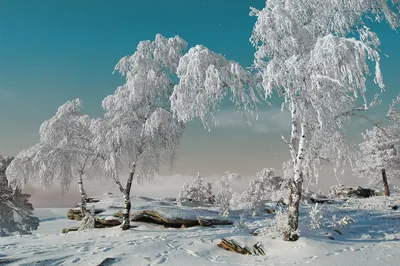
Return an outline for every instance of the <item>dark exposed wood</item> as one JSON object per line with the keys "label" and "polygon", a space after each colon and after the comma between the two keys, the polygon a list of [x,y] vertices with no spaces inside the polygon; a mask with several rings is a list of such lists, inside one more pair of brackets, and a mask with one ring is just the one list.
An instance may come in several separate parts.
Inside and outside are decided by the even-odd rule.
{"label": "dark exposed wood", "polygon": [[383,183],[384,185],[384,196],[390,196],[390,192],[388,183],[385,169],[381,169]]}
{"label": "dark exposed wood", "polygon": [[226,250],[234,252],[245,255],[265,255],[265,251],[263,250],[262,243],[258,242],[252,247],[252,251],[249,250],[245,247],[240,246],[238,243],[231,239],[222,239],[218,246]]}
{"label": "dark exposed wood", "polygon": [[66,233],[74,231],[78,231],[79,227],[73,227],[69,228],[64,228],[62,229],[62,233]]}

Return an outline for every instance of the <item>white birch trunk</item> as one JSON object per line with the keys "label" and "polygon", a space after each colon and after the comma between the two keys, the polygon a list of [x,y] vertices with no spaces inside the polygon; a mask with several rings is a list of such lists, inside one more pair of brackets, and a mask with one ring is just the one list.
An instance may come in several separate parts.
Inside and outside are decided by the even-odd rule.
{"label": "white birch trunk", "polygon": [[123,215],[123,222],[121,226],[122,230],[126,230],[130,229],[130,214],[131,206],[130,193],[134,175],[136,170],[136,163],[135,161],[132,165],[128,178],[126,187],[124,190],[124,203],[125,203]]}
{"label": "white birch trunk", "polygon": [[83,217],[85,217],[87,208],[87,195],[84,189],[83,184],[83,171],[82,171],[79,173],[78,186],[80,192],[81,198],[81,212]]}
{"label": "white birch trunk", "polygon": [[[288,210],[288,230],[285,232],[284,239],[288,241],[296,241],[299,237],[297,233],[299,216],[299,209],[300,201],[302,193],[303,175],[301,169],[302,164],[304,160],[306,140],[306,125],[302,120],[300,127],[301,127],[300,138],[298,145],[297,155],[293,163],[294,170],[294,174],[293,178],[290,182],[290,192]],[[296,137],[292,135],[291,143],[293,143],[293,140],[297,139],[297,134]],[[294,143],[290,145],[295,146]],[[292,132],[293,135],[293,129]]]}

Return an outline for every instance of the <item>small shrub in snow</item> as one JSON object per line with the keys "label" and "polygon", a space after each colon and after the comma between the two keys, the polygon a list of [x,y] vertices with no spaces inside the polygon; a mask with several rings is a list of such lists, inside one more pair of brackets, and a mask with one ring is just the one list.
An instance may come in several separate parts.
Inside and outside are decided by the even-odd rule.
{"label": "small shrub in snow", "polygon": [[353,223],[354,223],[354,219],[347,215],[342,218],[343,219],[337,220],[335,215],[333,215],[332,220],[332,230],[336,231],[340,233],[342,233],[342,231],[346,229]]}
{"label": "small shrub in snow", "polygon": [[233,183],[240,179],[240,176],[238,174],[226,172],[224,176],[216,183],[217,193],[217,195],[215,199],[215,203],[219,206],[221,215],[226,218],[229,216],[230,210],[230,202],[232,198],[232,187]]}
{"label": "small shrub in snow", "polygon": [[369,234],[362,234],[361,237],[363,239],[370,239],[373,237]]}
{"label": "small shrub in snow", "polygon": [[228,218],[230,213],[230,203],[229,198],[220,191],[217,195],[215,199],[215,203],[219,206],[221,216],[225,217],[223,218]]}
{"label": "small shrub in snow", "polygon": [[91,229],[95,228],[95,219],[91,212],[88,212],[87,210],[85,217],[81,220],[78,231],[82,231],[84,230]]}
{"label": "small shrub in snow", "polygon": [[244,215],[240,215],[240,216],[239,220],[235,220],[234,223],[234,231],[241,231],[249,229],[247,225],[246,219],[245,219]]}
{"label": "small shrub in snow", "polygon": [[281,237],[283,234],[289,230],[288,219],[288,213],[286,212],[277,212],[276,214],[274,227],[273,227],[277,237]]}
{"label": "small shrub in snow", "polygon": [[257,174],[257,178],[251,181],[248,188],[242,194],[235,193],[232,198],[231,205],[240,208],[246,209],[246,208],[251,210],[253,215],[258,215],[265,211],[265,203],[268,201],[280,198],[284,185],[284,181],[280,176],[276,176],[273,168],[265,168]]}
{"label": "small shrub in snow", "polygon": [[177,204],[180,205],[189,205],[187,204],[200,205],[209,204],[213,203],[213,199],[212,188],[211,183],[205,182],[203,178],[199,175],[190,183],[185,183],[181,189],[177,198]]}
{"label": "small shrub in snow", "polygon": [[310,210],[309,214],[311,221],[310,225],[312,229],[321,229],[323,225],[323,217],[321,207],[320,209],[318,203],[316,203]]}
{"label": "small shrub in snow", "polygon": [[275,239],[276,238],[282,238],[285,232],[289,231],[288,218],[288,212],[283,212],[277,211],[276,214],[273,224],[269,225],[266,226],[257,230],[257,235],[267,235]]}

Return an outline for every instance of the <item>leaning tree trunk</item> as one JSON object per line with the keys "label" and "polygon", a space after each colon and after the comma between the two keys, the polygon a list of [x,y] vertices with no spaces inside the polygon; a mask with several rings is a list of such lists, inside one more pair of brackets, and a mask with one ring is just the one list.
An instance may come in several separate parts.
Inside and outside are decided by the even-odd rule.
{"label": "leaning tree trunk", "polygon": [[87,195],[84,189],[83,184],[83,172],[80,172],[79,174],[78,185],[81,196],[81,211],[83,218],[86,214],[87,206]]}
{"label": "leaning tree trunk", "polygon": [[130,193],[134,175],[135,173],[136,168],[136,164],[135,161],[132,165],[127,182],[126,188],[124,190],[124,200],[125,204],[123,214],[123,222],[121,226],[122,230],[126,230],[130,229],[130,214],[131,206]]}
{"label": "leaning tree trunk", "polygon": [[390,192],[388,183],[385,169],[381,169],[383,183],[384,185],[384,196],[390,196]]}

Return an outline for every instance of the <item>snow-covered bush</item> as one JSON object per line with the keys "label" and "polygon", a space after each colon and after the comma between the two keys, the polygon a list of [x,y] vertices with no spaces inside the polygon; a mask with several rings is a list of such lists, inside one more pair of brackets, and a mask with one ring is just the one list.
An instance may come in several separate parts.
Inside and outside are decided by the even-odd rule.
{"label": "snow-covered bush", "polygon": [[205,182],[198,172],[198,176],[190,183],[185,182],[185,183],[181,189],[177,198],[177,205],[197,205],[212,204],[214,197],[212,193],[212,186],[210,182]]}
{"label": "snow-covered bush", "polygon": [[232,187],[233,183],[240,179],[240,176],[238,174],[226,172],[224,176],[216,183],[217,193],[215,200],[215,204],[220,208],[220,212],[222,216],[226,218],[229,216],[230,210],[230,202],[232,198]]}
{"label": "snow-covered bush", "polygon": [[332,230],[339,232],[341,234],[343,230],[347,229],[351,224],[355,222],[354,219],[347,215],[342,218],[343,219],[337,220],[336,215],[333,215],[331,223]]}
{"label": "snow-covered bush", "polygon": [[39,218],[32,216],[33,206],[28,200],[30,195],[22,193],[21,189],[17,188],[13,189],[9,186],[7,178],[5,173],[8,166],[14,158],[10,157],[3,158],[0,154],[0,236],[7,236],[15,233],[24,234],[28,234],[29,231],[36,230],[39,225]]}
{"label": "snow-covered bush", "polygon": [[310,210],[309,215],[311,220],[310,225],[312,229],[321,229],[323,225],[323,218],[322,211],[317,202]]}
{"label": "snow-covered bush", "polygon": [[234,227],[233,231],[237,232],[240,231],[246,230],[249,229],[247,225],[247,222],[243,214],[241,216],[240,214],[239,220],[235,220],[234,223]]}
{"label": "snow-covered bush", "polygon": [[92,212],[87,211],[85,215],[81,221],[79,225],[79,227],[78,231],[82,231],[84,230],[91,229],[95,228],[95,219]]}
{"label": "snow-covered bush", "polygon": [[277,212],[276,213],[275,218],[272,224],[264,226],[256,231],[257,235],[267,235],[273,238],[281,238],[284,234],[289,229],[288,218],[288,212],[283,212],[279,211]]}
{"label": "snow-covered bush", "polygon": [[215,198],[215,202],[218,206],[220,211],[221,216],[225,218],[228,218],[230,213],[230,202],[229,197],[226,196],[223,192],[219,191],[216,196]]}
{"label": "snow-covered bush", "polygon": [[257,174],[257,178],[251,181],[248,188],[242,193],[236,193],[232,196],[231,205],[239,208],[251,210],[253,215],[258,215],[263,212],[265,208],[265,204],[267,201],[276,200],[281,198],[284,188],[284,180],[279,176],[275,175],[274,169],[270,168],[265,168]]}

